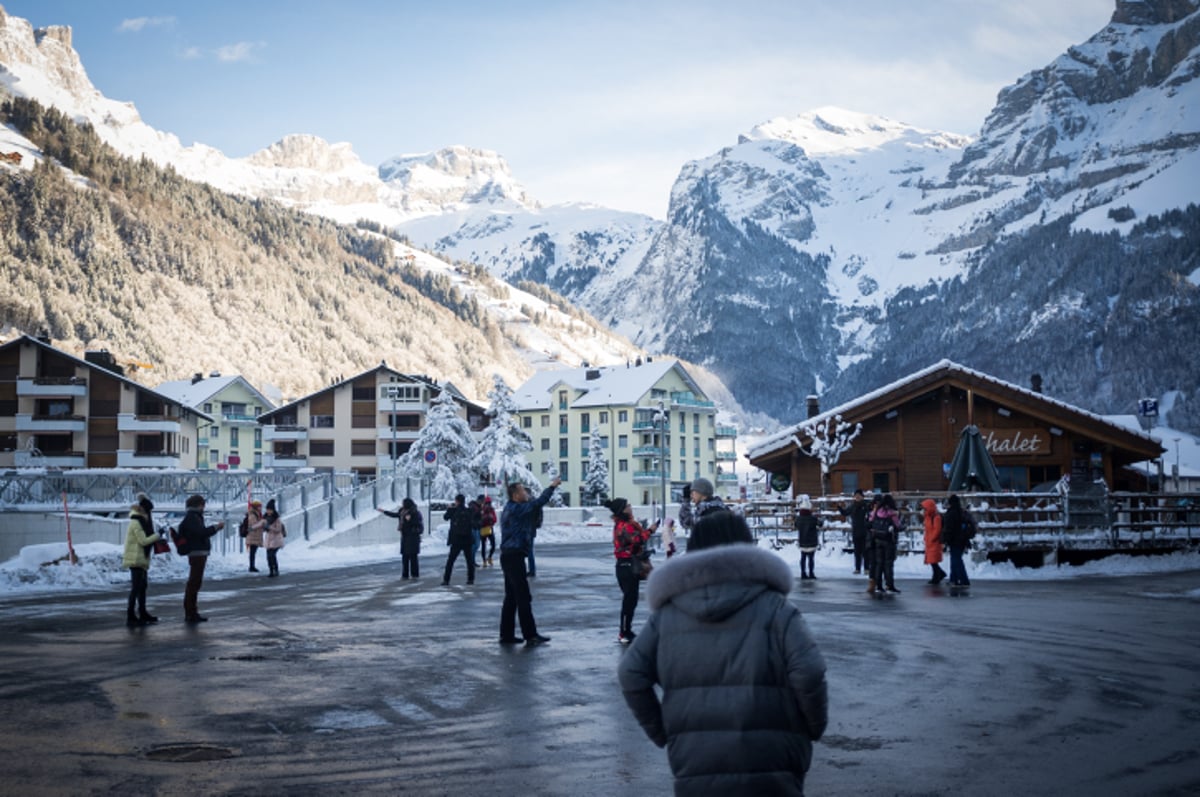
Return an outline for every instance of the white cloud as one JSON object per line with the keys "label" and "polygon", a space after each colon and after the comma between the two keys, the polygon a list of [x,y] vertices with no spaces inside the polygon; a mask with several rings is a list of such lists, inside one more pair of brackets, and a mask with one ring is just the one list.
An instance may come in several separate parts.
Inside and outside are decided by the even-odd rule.
{"label": "white cloud", "polygon": [[231,63],[249,61],[253,60],[255,51],[265,46],[265,42],[247,42],[243,41],[218,47],[214,52],[216,59],[224,63]]}
{"label": "white cloud", "polygon": [[144,17],[130,18],[123,20],[117,28],[117,32],[121,33],[134,32],[139,32],[148,27],[162,27],[174,25],[175,17],[171,16],[164,17]]}

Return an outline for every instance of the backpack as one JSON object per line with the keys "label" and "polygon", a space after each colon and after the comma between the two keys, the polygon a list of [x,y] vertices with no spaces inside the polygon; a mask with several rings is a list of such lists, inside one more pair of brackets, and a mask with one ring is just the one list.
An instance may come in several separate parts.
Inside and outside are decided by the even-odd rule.
{"label": "backpack", "polygon": [[169,529],[171,539],[176,549],[177,554],[181,556],[186,556],[190,551],[190,546],[185,536],[174,526]]}
{"label": "backpack", "polygon": [[239,536],[243,538],[247,537],[249,530],[248,515],[243,517],[243,518],[239,526]]}
{"label": "backpack", "polygon": [[890,517],[886,517],[879,515],[871,520],[870,527],[872,535],[876,540],[891,542],[894,537],[894,526]]}

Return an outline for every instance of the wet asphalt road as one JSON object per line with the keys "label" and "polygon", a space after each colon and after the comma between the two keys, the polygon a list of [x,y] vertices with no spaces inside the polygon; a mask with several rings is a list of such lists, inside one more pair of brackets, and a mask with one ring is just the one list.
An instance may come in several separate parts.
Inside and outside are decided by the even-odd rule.
{"label": "wet asphalt road", "polygon": [[[540,649],[497,645],[502,579],[499,569],[479,571],[476,585],[467,588],[461,560],[451,588],[440,587],[441,550],[428,544],[421,580],[401,581],[398,561],[323,572],[287,573],[276,581],[257,576],[206,582],[199,606],[211,621],[194,627],[182,623],[181,584],[151,580],[150,609],[162,618],[156,627],[125,629],[123,590],[43,597],[0,598],[0,795],[189,794],[655,795],[672,790],[665,752],[648,743],[622,702],[615,679],[619,595],[606,545],[542,546],[533,603],[541,631],[554,639]],[[792,598],[803,608],[829,664],[831,722],[807,780],[810,795],[1179,795],[1200,793],[1200,601],[1183,597],[1200,575],[1188,574],[1025,583],[977,581],[969,597],[902,580],[903,595],[881,600],[866,596],[860,576],[826,574],[814,584],[798,581]]]}

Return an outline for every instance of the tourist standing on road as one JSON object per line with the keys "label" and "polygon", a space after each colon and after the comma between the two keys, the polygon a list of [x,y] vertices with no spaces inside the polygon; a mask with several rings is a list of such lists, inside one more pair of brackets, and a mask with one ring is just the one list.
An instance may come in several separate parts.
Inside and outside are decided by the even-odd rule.
{"label": "tourist standing on road", "polygon": [[185,504],[186,513],[178,528],[179,533],[187,542],[189,566],[189,574],[185,589],[184,603],[185,621],[189,623],[207,622],[207,618],[198,613],[198,594],[202,586],[205,568],[211,549],[211,538],[224,527],[224,521],[206,527],[204,520],[205,498],[197,493],[187,497]]}
{"label": "tourist standing on road", "polygon": [[286,529],[276,509],[275,499],[270,499],[267,503],[264,516],[265,544],[269,568],[269,577],[277,577],[279,573],[277,556],[278,552],[285,544]]}
{"label": "tourist standing on road", "polygon": [[249,556],[249,572],[258,572],[256,565],[256,558],[257,550],[263,546],[263,528],[265,524],[262,518],[263,506],[261,501],[255,500],[250,502],[247,514],[243,520],[243,535]]}
{"label": "tourist standing on road", "polygon": [[633,616],[638,603],[640,576],[635,570],[647,543],[658,524],[646,529],[634,519],[632,507],[625,498],[615,498],[603,504],[610,510],[614,523],[613,536],[614,556],[616,560],[616,578],[622,593],[622,600],[618,641],[625,644],[631,643],[636,635],[632,629]]}
{"label": "tourist standing on road", "polygon": [[[501,514],[501,562],[505,589],[500,620],[500,644],[516,644],[524,641],[527,646],[537,646],[551,639],[538,633],[532,610],[532,600],[526,567],[534,531],[534,513],[540,510],[550,499],[562,479],[556,477],[536,499],[530,500],[526,487],[519,483],[508,484],[508,501]],[[519,620],[524,639],[515,636],[515,624]]]}
{"label": "tourist standing on road", "polygon": [[[838,509],[843,518],[849,518],[851,526],[851,534],[854,556],[854,574],[861,574],[864,568],[864,561],[867,557],[869,516],[871,505],[867,502],[861,489],[855,489],[853,496],[853,502],[849,508],[839,505]],[[869,561],[865,569],[870,570]]]}
{"label": "tourist standing on road", "polygon": [[[730,511],[716,511],[696,521],[687,553],[660,566],[646,588],[652,614],[620,662],[618,674],[624,698],[649,738],[660,747],[666,746],[677,794],[802,794],[805,775],[811,763],[813,742],[821,738],[827,725],[827,692],[824,661],[797,607],[787,599],[794,580],[789,566],[772,552],[758,549],[744,520]],[[661,702],[654,686],[661,687]]]}
{"label": "tourist standing on road", "polygon": [[970,541],[974,534],[974,523],[962,505],[958,494],[951,494],[948,499],[946,511],[943,518],[943,541],[950,551],[951,566],[949,578],[952,586],[970,586],[970,581],[966,572],[963,558],[965,550],[969,547]]}
{"label": "tourist standing on road", "polygon": [[481,535],[480,554],[482,565],[486,567],[492,567],[496,547],[495,536],[495,527],[497,519],[491,496],[484,496],[482,505],[480,535]]}
{"label": "tourist standing on road", "polygon": [[405,497],[402,502],[400,509],[394,512],[381,509],[377,509],[384,515],[398,519],[398,531],[401,536],[402,579],[415,578],[419,578],[419,555],[421,539],[423,532],[423,519],[417,505],[410,497]]}
{"label": "tourist standing on road", "polygon": [[468,504],[468,508],[471,514],[471,532],[472,536],[471,559],[477,568],[481,564],[476,560],[481,544],[482,509],[484,496],[482,494]]}
{"label": "tourist standing on road", "polygon": [[889,494],[884,493],[881,498],[879,506],[870,515],[872,577],[869,583],[868,592],[884,592],[886,586],[887,591],[897,593],[901,592],[894,584],[894,563],[897,553],[898,536],[902,526],[894,498]]}
{"label": "tourist standing on road", "polygon": [[662,527],[660,535],[662,547],[668,559],[672,557],[677,551],[676,543],[675,522],[674,518],[667,518],[664,526]]}
{"label": "tourist standing on road", "polygon": [[127,626],[134,627],[157,622],[158,618],[149,614],[146,608],[146,601],[148,586],[148,571],[151,555],[150,550],[154,543],[164,538],[153,530],[152,517],[153,503],[145,493],[139,493],[135,504],[131,507],[122,561],[122,566],[130,570],[131,586],[127,607]]}
{"label": "tourist standing on road", "polygon": [[815,553],[820,544],[820,535],[819,528],[822,524],[821,519],[813,513],[810,498],[806,495],[801,497],[797,514],[795,518],[795,527],[798,536],[797,540],[801,553],[800,559],[801,575],[801,580],[816,579],[814,567],[815,561]]}
{"label": "tourist standing on road", "polygon": [[920,502],[923,510],[925,563],[931,565],[932,570],[930,584],[936,586],[946,578],[947,574],[940,565],[943,558],[943,519],[938,510],[936,501],[930,497]]}
{"label": "tourist standing on road", "polygon": [[473,540],[471,510],[467,507],[464,494],[457,494],[454,503],[444,514],[443,519],[450,522],[447,543],[450,548],[444,569],[443,586],[449,585],[454,563],[461,552],[464,556],[467,567],[467,585],[473,585],[475,577],[475,562],[472,553]]}

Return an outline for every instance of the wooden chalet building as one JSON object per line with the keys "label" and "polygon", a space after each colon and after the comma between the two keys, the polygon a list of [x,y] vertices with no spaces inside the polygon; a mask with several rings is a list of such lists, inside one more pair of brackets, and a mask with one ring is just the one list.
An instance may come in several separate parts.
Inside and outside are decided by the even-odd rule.
{"label": "wooden chalet building", "polygon": [[816,412],[815,399],[810,399],[810,418],[764,440],[747,453],[752,466],[789,478],[794,494],[822,492],[819,460],[800,452],[795,438],[808,445],[803,429],[812,422],[839,416],[846,422],[863,424],[861,433],[831,469],[828,489],[832,494],[850,494],[856,489],[897,492],[946,491],[949,469],[964,426],[978,426],[1006,489],[1021,492],[1069,475],[1075,480],[1103,479],[1111,490],[1146,490],[1145,477],[1127,466],[1161,457],[1165,449],[1156,439],[1088,411],[945,360],[824,413]]}

